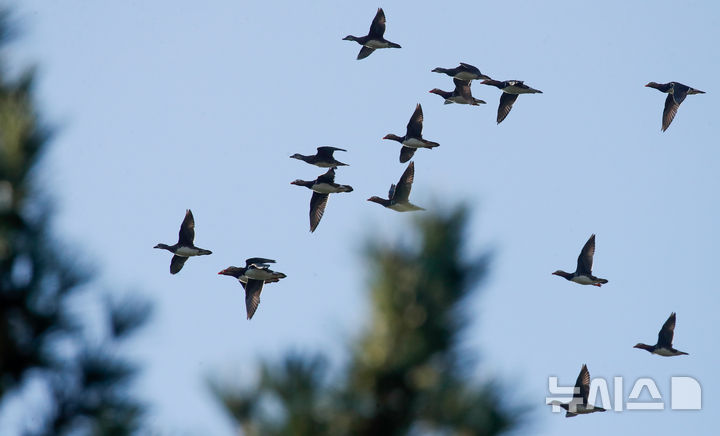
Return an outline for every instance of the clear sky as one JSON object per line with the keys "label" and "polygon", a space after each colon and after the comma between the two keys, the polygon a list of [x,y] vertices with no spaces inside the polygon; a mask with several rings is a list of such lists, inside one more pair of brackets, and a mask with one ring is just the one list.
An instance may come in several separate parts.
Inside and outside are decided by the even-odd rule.
{"label": "clear sky", "polygon": [[[140,1],[106,2],[29,0],[12,5],[23,35],[8,54],[16,65],[38,64],[38,102],[43,116],[58,132],[38,176],[57,201],[56,234],[77,245],[101,269],[99,287],[143,292],[157,304],[153,322],[127,351],[146,366],[137,389],[152,405],[150,426],[168,434],[229,436],[233,429],[204,387],[207,376],[224,377],[237,385],[250,380],[259,357],[272,357],[289,348],[329,351],[339,365],[345,341],[359,333],[368,312],[361,249],[366,237],[408,239],[409,217],[365,201],[370,195],[384,195],[406,167],[398,162],[399,144],[380,139],[388,133],[402,134],[416,103],[424,105],[425,137],[442,146],[417,152],[412,202],[430,208],[465,200],[474,208],[469,245],[474,252],[490,249],[495,253],[490,280],[468,308],[474,314],[466,345],[481,351],[477,377],[498,377],[510,387],[508,395],[534,405],[530,426],[534,435],[608,435],[643,428],[642,433],[715,433],[720,385],[716,313],[720,304],[717,279],[719,145],[717,141],[720,7],[717,1],[591,2],[564,1],[470,2],[238,2]],[[671,375],[690,375],[703,383],[703,412],[610,412],[567,420],[544,406],[550,374],[571,385],[585,362],[593,377],[626,376],[625,397],[635,377],[653,376],[666,396]],[[494,124],[500,90],[474,83],[473,94],[489,103],[479,107],[444,105],[430,88],[452,89],[452,80],[430,69],[455,66],[463,60],[498,80],[519,79],[545,93],[521,96],[503,124]],[[324,171],[287,157],[296,152],[309,154],[320,144],[349,149],[337,157],[352,166],[338,170],[336,182],[353,185],[354,193],[332,196],[317,232],[308,233],[309,190],[289,184],[295,178],[312,179]],[[266,288],[257,315],[247,322],[241,286],[216,272],[252,256],[273,257],[288,279]],[[174,243],[186,207],[195,212],[197,245],[215,254],[189,260],[178,276],[168,274],[170,253],[151,249],[158,242]],[[610,281],[602,288],[575,285],[549,273],[557,269],[573,270],[580,249],[591,233],[598,234],[594,273]],[[363,61],[355,61],[359,45],[341,38],[366,33],[378,5],[386,10],[388,39],[402,45],[402,49],[379,50]],[[708,92],[686,98],[668,132],[659,131],[665,95],[642,85],[675,80]],[[672,311],[677,312],[675,346],[691,355],[665,359],[631,347],[638,342],[654,343],[661,325]]]}

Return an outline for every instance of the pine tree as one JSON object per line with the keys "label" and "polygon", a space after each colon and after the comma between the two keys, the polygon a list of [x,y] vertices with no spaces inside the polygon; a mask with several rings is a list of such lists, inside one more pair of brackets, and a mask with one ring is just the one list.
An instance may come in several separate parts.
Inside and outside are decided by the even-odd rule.
{"label": "pine tree", "polygon": [[[45,389],[51,408],[27,408],[27,421],[33,423],[32,428],[17,428],[18,434],[56,435],[73,434],[126,435],[138,428],[143,406],[126,392],[135,372],[135,367],[118,356],[117,347],[146,321],[150,311],[148,303],[137,299],[99,299],[100,319],[105,323],[99,325],[95,317],[85,319],[73,310],[73,297],[90,287],[90,274],[87,267],[72,261],[66,254],[69,249],[50,235],[48,225],[52,213],[47,199],[33,183],[38,162],[51,137],[40,121],[32,98],[33,70],[28,70],[15,79],[7,78],[4,60],[0,60],[0,411],[11,393],[21,391],[30,382],[40,382]],[[7,13],[0,13],[0,47],[8,42],[9,28]],[[97,330],[105,333],[98,338]]]}
{"label": "pine tree", "polygon": [[517,422],[518,408],[504,402],[498,384],[481,384],[472,382],[473,359],[461,347],[461,336],[469,321],[463,305],[486,273],[487,254],[470,260],[465,251],[467,210],[459,208],[445,215],[424,214],[415,223],[417,244],[398,248],[372,242],[367,252],[370,277],[374,278],[369,292],[372,307],[370,327],[350,346],[353,351],[349,364],[335,380],[327,380],[327,359],[321,355],[288,354],[284,361],[275,364],[266,362],[261,365],[258,384],[242,389],[234,389],[216,380],[210,383],[219,399],[246,435],[313,435],[321,434],[388,435],[422,434],[497,435],[511,429]]}

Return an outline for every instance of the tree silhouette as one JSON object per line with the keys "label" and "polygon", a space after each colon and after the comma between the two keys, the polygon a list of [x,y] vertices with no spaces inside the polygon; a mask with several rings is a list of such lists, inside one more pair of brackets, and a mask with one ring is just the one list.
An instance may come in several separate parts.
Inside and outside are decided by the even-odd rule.
{"label": "tree silhouette", "polygon": [[304,355],[290,352],[280,363],[261,363],[259,380],[254,386],[234,389],[216,380],[211,381],[211,387],[226,409],[246,435],[301,435],[324,434],[386,435],[424,434],[497,435],[512,428],[518,421],[518,408],[504,402],[497,383],[481,384],[472,382],[473,359],[460,346],[461,335],[469,322],[462,303],[474,292],[486,272],[489,257],[485,254],[470,260],[465,252],[467,209],[459,208],[445,214],[424,214],[415,223],[417,244],[398,248],[371,241],[366,254],[373,279],[369,293],[372,303],[371,322],[367,330],[351,345],[352,355],[348,365],[335,380],[327,380],[327,360],[321,355]]}
{"label": "tree silhouette", "polygon": [[[7,78],[5,63],[0,59],[0,408],[4,407],[10,392],[20,392],[30,382],[42,382],[50,408],[25,408],[26,420],[33,423],[32,428],[18,428],[17,434],[57,435],[74,434],[126,435],[138,428],[143,406],[127,394],[127,388],[136,371],[135,367],[118,356],[117,346],[146,321],[151,307],[145,302],[134,298],[100,300],[99,316],[85,317],[73,310],[73,297],[89,287],[91,275],[86,267],[73,260],[72,250],[51,236],[48,229],[51,211],[47,200],[33,184],[33,174],[48,143],[49,133],[40,123],[32,98],[33,70],[27,70],[14,79]],[[0,12],[0,46],[6,45],[10,34],[7,12]]]}

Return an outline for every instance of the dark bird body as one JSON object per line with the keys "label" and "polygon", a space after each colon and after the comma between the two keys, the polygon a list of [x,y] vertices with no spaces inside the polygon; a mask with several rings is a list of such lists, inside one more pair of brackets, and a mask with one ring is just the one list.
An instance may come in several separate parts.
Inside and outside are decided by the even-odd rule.
{"label": "dark bird body", "polygon": [[348,165],[339,161],[334,158],[333,153],[336,151],[347,151],[347,150],[335,147],[327,146],[320,147],[317,147],[317,151],[315,155],[304,155],[296,153],[289,157],[292,158],[297,159],[322,168],[329,168],[341,166],[348,166]]}
{"label": "dark bird body", "polygon": [[442,73],[454,78],[466,81],[477,80],[492,80],[489,76],[482,74],[478,68],[472,65],[464,63],[460,63],[458,67],[453,68],[449,69],[438,67],[432,70],[431,72]]}
{"label": "dark bird body", "polygon": [[247,319],[250,320],[253,316],[260,302],[260,294],[263,288],[264,284],[276,282],[287,276],[283,273],[271,271],[269,267],[269,263],[275,263],[275,260],[263,258],[250,258],[246,260],[246,267],[239,267],[231,266],[219,272],[218,274],[231,276],[237,278],[245,291],[245,296]]}
{"label": "dark bird body", "polygon": [[418,103],[415,110],[406,127],[406,134],[401,137],[394,134],[388,134],[382,138],[396,141],[402,144],[399,161],[402,163],[409,161],[413,156],[417,148],[430,148],[439,147],[438,143],[426,140],[422,138],[423,120],[422,106]]}
{"label": "dark bird body", "polygon": [[424,209],[409,202],[409,197],[414,179],[414,162],[410,162],[410,163],[402,175],[397,185],[391,185],[387,200],[373,195],[368,201],[377,203],[387,208],[400,212],[423,210]]}
{"label": "dark bird body", "polygon": [[607,283],[608,280],[599,278],[592,275],[592,268],[595,249],[595,236],[593,233],[582,249],[577,261],[577,266],[575,272],[570,273],[560,270],[555,271],[551,274],[560,276],[568,280],[584,285],[592,285],[600,287],[603,284]]}
{"label": "dark bird body", "polygon": [[312,181],[306,181],[298,179],[290,183],[294,185],[307,187],[313,191],[310,204],[310,231],[314,232],[318,225],[323,215],[329,198],[329,194],[333,193],[348,192],[352,192],[353,188],[348,185],[341,185],[334,182],[335,176],[335,168],[330,168],[327,172],[316,179]]}
{"label": "dark bird body", "polygon": [[672,122],[680,105],[685,99],[687,95],[699,94],[703,94],[706,92],[698,90],[677,82],[672,82],[661,84],[655,82],[651,82],[644,86],[653,88],[669,95],[666,97],[662,120],[662,131],[666,131],[669,126]]}
{"label": "dark bird body", "polygon": [[562,407],[566,412],[566,417],[573,417],[582,414],[587,414],[597,412],[605,412],[606,409],[588,404],[588,400],[590,387],[590,375],[586,365],[583,365],[576,381],[573,398],[569,403],[561,403],[558,401],[554,401],[550,404]]}
{"label": "dark bird body", "polygon": [[358,37],[351,35],[346,36],[343,40],[347,40],[354,41],[363,46],[360,51],[357,57],[358,60],[368,57],[374,50],[382,48],[401,48],[400,45],[389,41],[384,38],[384,35],[386,27],[386,20],[384,12],[382,8],[379,8],[371,24],[371,25],[367,36]]}
{"label": "dark bird body", "polygon": [[658,339],[655,345],[649,345],[641,343],[636,344],[633,348],[643,349],[653,354],[667,357],[671,356],[688,355],[688,353],[679,351],[672,347],[672,343],[674,335],[674,330],[676,322],[676,315],[674,311],[663,325],[658,334]]}
{"label": "dark bird body", "polygon": [[437,88],[430,90],[429,92],[439,95],[445,99],[444,105],[453,103],[473,105],[485,104],[486,102],[473,97],[471,91],[471,82],[465,80],[454,78],[455,89],[452,92],[448,91],[444,91]]}
{"label": "dark bird body", "polygon": [[543,92],[525,85],[523,81],[515,80],[504,81],[490,80],[483,80],[482,84],[494,86],[503,91],[500,100],[497,116],[497,124],[501,123],[508,115],[511,110],[513,105],[517,99],[519,94],[536,93],[541,93]]}
{"label": "dark bird body", "polygon": [[154,248],[163,249],[170,251],[175,255],[171,258],[170,270],[171,274],[176,274],[181,270],[188,257],[213,254],[210,250],[207,250],[194,246],[194,239],[195,235],[194,228],[195,227],[194,218],[190,209],[187,209],[185,217],[181,225],[179,232],[178,242],[171,246],[161,243],[157,244]]}

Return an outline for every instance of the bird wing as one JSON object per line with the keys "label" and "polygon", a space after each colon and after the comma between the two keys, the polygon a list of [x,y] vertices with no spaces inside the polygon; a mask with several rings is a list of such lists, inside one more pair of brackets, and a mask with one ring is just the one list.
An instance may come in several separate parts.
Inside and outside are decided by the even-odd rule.
{"label": "bird wing", "polygon": [[187,209],[185,217],[180,227],[178,241],[178,245],[192,246],[194,240],[195,234],[194,230],[195,224],[193,215],[190,209]]}
{"label": "bird wing", "polygon": [[459,65],[465,69],[467,71],[479,74],[480,72],[478,68],[472,65],[466,63],[460,62]]}
{"label": "bird wing", "polygon": [[171,260],[170,268],[170,272],[171,274],[175,274],[179,272],[183,267],[185,262],[187,261],[188,257],[178,256],[179,255],[174,255]]}
{"label": "bird wing", "polygon": [[270,259],[258,257],[252,257],[254,258],[250,258],[246,259],[246,268],[252,265],[261,266],[265,265],[266,264],[274,263],[277,261]]}
{"label": "bird wing", "polygon": [[327,172],[320,176],[316,179],[315,183],[330,183],[330,184],[334,183],[335,175],[335,167],[331,167]]}
{"label": "bird wing", "polygon": [[415,137],[420,138],[422,133],[423,113],[421,105],[418,103],[414,112],[409,121],[407,125],[406,133],[406,137]]}
{"label": "bird wing", "polygon": [[674,330],[676,322],[676,314],[673,312],[663,325],[661,329],[658,334],[657,348],[671,348],[674,334]]}
{"label": "bird wing", "polygon": [[455,89],[456,93],[465,99],[469,102],[473,102],[473,98],[471,92],[471,86],[470,81],[461,80],[461,79],[454,78],[453,81],[455,85]]}
{"label": "bird wing", "polygon": [[576,272],[579,274],[591,275],[592,268],[593,264],[593,260],[595,249],[595,234],[592,234],[591,236],[583,247],[578,257],[577,264]]}
{"label": "bird wing", "polygon": [[[409,197],[414,179],[414,162],[410,162],[410,163],[404,172],[399,180],[396,189],[395,187],[394,197],[396,202],[409,202]],[[393,200],[393,198],[389,199]]]}
{"label": "bird wing", "polygon": [[324,213],[325,208],[328,202],[329,194],[321,194],[314,191],[311,198],[310,207],[310,231],[314,232],[318,225]]}
{"label": "bird wing", "polygon": [[576,381],[575,387],[578,391],[573,394],[573,398],[582,398],[582,404],[585,405],[588,403],[589,390],[590,386],[590,375],[586,365],[584,364],[580,372]]}
{"label": "bird wing", "polygon": [[685,85],[675,82],[673,89],[673,93],[671,94],[673,98],[678,105],[682,103],[687,96],[691,88]]}
{"label": "bird wing", "polygon": [[317,147],[317,156],[320,157],[332,158],[333,156],[334,151],[347,151],[347,150],[335,147],[329,146],[320,146],[322,147]]}
{"label": "bird wing", "polygon": [[364,46],[363,46],[359,52],[356,59],[359,60],[363,59],[367,57],[373,52],[375,51],[375,49]]}
{"label": "bird wing", "polygon": [[666,98],[663,114],[662,123],[662,131],[666,131],[669,126],[675,117],[680,104],[684,98],[688,94],[686,93],[679,102],[677,101],[673,94],[668,94]]}
{"label": "bird wing", "polygon": [[382,8],[378,8],[378,10],[371,24],[369,31],[368,36],[375,38],[382,38],[384,34],[386,27],[386,18],[384,12]]}
{"label": "bird wing", "polygon": [[409,147],[405,146],[404,145],[401,149],[400,156],[400,163],[404,163],[410,160],[413,156],[416,150],[417,149]]}
{"label": "bird wing", "polygon": [[247,319],[250,320],[253,316],[256,311],[258,306],[260,302],[260,295],[265,281],[257,280],[249,279],[246,285],[244,285],[245,291],[245,298],[247,315]]}
{"label": "bird wing", "polygon": [[395,195],[396,189],[396,185],[392,183],[388,193],[388,199],[392,200],[394,195]]}
{"label": "bird wing", "polygon": [[518,98],[518,94],[511,94],[503,92],[500,99],[497,116],[497,123],[500,123],[507,117],[511,110],[513,105]]}

